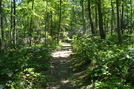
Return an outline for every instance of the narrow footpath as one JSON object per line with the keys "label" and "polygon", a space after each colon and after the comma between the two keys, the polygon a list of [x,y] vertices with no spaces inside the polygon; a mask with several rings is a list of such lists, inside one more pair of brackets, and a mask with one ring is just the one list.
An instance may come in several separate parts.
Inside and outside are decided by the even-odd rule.
{"label": "narrow footpath", "polygon": [[59,51],[52,53],[52,57],[55,59],[51,61],[52,65],[50,69],[50,79],[49,86],[45,89],[77,89],[75,86],[75,84],[70,82],[71,77],[73,77],[73,73],[69,70],[70,67],[69,62],[69,58],[68,58],[71,53],[72,53],[71,49],[70,44],[65,44],[64,46],[63,44],[61,51]]}

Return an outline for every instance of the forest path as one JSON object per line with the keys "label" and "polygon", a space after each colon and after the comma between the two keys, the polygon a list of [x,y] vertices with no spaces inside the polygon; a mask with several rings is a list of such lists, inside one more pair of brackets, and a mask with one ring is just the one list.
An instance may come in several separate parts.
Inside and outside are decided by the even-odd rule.
{"label": "forest path", "polygon": [[75,84],[72,84],[70,81],[70,80],[73,75],[73,73],[69,70],[70,66],[69,61],[69,56],[72,52],[71,49],[70,44],[64,44],[63,46],[62,44],[62,49],[60,51],[54,52],[52,53],[52,57],[55,59],[51,61],[52,65],[50,69],[50,77],[49,86],[45,89],[77,89],[75,86]]}

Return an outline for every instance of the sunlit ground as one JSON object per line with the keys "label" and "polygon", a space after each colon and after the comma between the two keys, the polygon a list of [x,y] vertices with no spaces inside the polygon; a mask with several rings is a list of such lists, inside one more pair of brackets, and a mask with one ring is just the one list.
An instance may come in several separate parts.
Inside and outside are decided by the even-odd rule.
{"label": "sunlit ground", "polygon": [[[66,44],[62,46],[63,48],[61,49],[66,51],[60,51],[54,52],[50,55],[53,55],[51,56],[55,58],[60,57],[65,57],[65,58],[69,56],[72,52],[72,51],[67,48],[70,47],[70,44]],[[69,50],[66,50],[67,49]]]}
{"label": "sunlit ground", "polygon": [[53,58],[54,56],[54,58],[61,57],[65,57],[65,58],[69,56],[72,52],[71,50],[69,51],[61,51],[55,52],[51,54]]}
{"label": "sunlit ground", "polygon": [[50,55],[54,58],[53,63],[54,65],[51,66],[52,70],[53,73],[51,74],[53,75],[52,80],[49,87],[46,89],[71,89],[72,84],[71,86],[69,83],[69,75],[71,75],[67,73],[69,73],[67,69],[68,69],[68,63],[67,65],[68,58],[72,52],[70,46],[70,44],[64,44],[66,45],[62,45],[62,47],[61,51],[54,52]]}

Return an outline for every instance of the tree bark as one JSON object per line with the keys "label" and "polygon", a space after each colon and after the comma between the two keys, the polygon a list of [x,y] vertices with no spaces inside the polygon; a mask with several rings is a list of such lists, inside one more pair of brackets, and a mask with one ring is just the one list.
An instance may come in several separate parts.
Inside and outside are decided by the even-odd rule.
{"label": "tree bark", "polygon": [[132,4],[133,4],[132,0],[130,0],[131,8],[131,23],[130,32],[132,35],[133,31],[133,25],[132,27],[133,24],[133,20],[132,22],[133,18],[133,8]]}
{"label": "tree bark", "polygon": [[48,29],[47,25],[48,27],[47,21],[48,23],[48,2],[46,2],[46,11],[45,15],[46,13],[45,20],[45,45],[47,45],[47,27]]}
{"label": "tree bark", "polygon": [[52,42],[55,42],[53,41],[54,39],[53,30],[52,26],[53,28],[53,14],[51,9],[51,25],[50,34],[52,38]]}
{"label": "tree bark", "polygon": [[112,1],[114,0],[111,0],[111,7],[112,11],[111,16],[111,36],[113,34],[114,26],[114,17],[115,19],[114,9],[113,2]]}
{"label": "tree bark", "polygon": [[90,0],[88,0],[88,7],[89,17],[90,21],[91,29],[92,34],[95,34],[95,30],[94,23],[92,15],[91,3]]}
{"label": "tree bark", "polygon": [[1,22],[0,20],[1,24],[1,37],[0,42],[1,40],[0,44],[1,42],[0,47],[2,51],[4,48],[4,31],[3,18],[3,11],[2,4],[2,0],[0,0],[0,18]]}
{"label": "tree bark", "polygon": [[[31,16],[29,29],[29,46],[33,45],[32,44],[32,34],[33,30],[32,26],[33,22],[33,16]],[[32,11],[34,8],[34,0],[32,0]]]}
{"label": "tree bark", "polygon": [[84,0],[81,0],[82,13],[82,15],[83,27],[84,31],[83,29],[83,33],[84,35],[86,31],[86,27],[85,16],[85,11],[84,4]]}
{"label": "tree bark", "polygon": [[100,35],[101,39],[105,39],[106,36],[104,31],[103,28],[103,21],[101,9],[101,0],[99,0],[98,3],[98,8],[99,20],[99,27]]}
{"label": "tree bark", "polygon": [[98,5],[95,5],[95,26],[96,32],[98,35]]}
{"label": "tree bark", "polygon": [[121,21],[121,29],[123,35],[124,33],[124,29],[123,31],[124,27],[124,20],[123,22],[124,18],[123,19],[124,15],[124,4],[122,4],[122,8]]}
{"label": "tree bark", "polygon": [[14,48],[16,48],[16,20],[15,22],[16,18],[16,0],[13,0],[14,10],[13,23],[13,38]]}
{"label": "tree bark", "polygon": [[58,33],[57,42],[59,45],[60,37],[61,25],[61,18],[62,14],[61,11],[62,7],[61,9],[62,5],[62,0],[60,0],[60,4],[58,5],[60,5],[59,9],[60,7],[59,16],[59,20]]}
{"label": "tree bark", "polygon": [[13,2],[11,0],[11,14],[10,12],[11,17],[9,18],[11,18],[10,25],[10,42],[8,43],[13,44],[13,32],[12,34],[13,30]]}
{"label": "tree bark", "polygon": [[122,44],[122,40],[121,31],[120,32],[121,29],[120,24],[120,20],[119,16],[120,18],[119,13],[119,2],[120,1],[116,0],[116,4],[117,14],[117,27],[118,39],[118,43],[121,44]]}

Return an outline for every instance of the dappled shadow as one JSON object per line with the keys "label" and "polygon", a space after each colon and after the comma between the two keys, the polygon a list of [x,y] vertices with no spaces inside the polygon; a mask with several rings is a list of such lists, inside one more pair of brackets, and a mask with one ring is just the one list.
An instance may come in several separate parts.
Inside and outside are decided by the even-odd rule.
{"label": "dappled shadow", "polygon": [[71,76],[72,78],[72,73],[73,72],[69,71],[69,62],[68,58],[69,56],[72,52],[73,51],[69,50],[70,47],[67,48],[67,50],[64,50],[65,49],[63,45],[62,48],[63,50],[61,51],[56,52],[52,53],[52,57],[55,59],[51,62],[52,64],[51,69],[49,70],[51,70],[49,87],[46,88],[49,89],[76,89],[75,86],[75,84],[71,84],[70,81]]}
{"label": "dappled shadow", "polygon": [[51,57],[49,53],[50,53],[50,51],[48,47],[42,46],[35,46],[31,47],[26,47],[19,49],[12,49],[4,50],[3,54],[0,54],[0,89],[29,89],[30,86],[30,89],[39,89],[43,88],[47,86],[47,83],[43,81],[47,81],[45,76],[46,76],[48,69],[50,65],[49,61]]}

